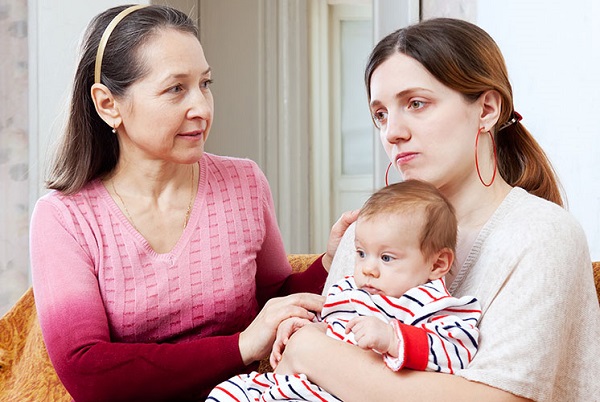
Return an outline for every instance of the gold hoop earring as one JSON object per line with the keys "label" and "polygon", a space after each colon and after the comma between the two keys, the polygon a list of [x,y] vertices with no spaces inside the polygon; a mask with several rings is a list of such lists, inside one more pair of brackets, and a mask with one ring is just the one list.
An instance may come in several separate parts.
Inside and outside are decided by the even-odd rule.
{"label": "gold hoop earring", "polygon": [[490,131],[486,131],[490,136],[492,143],[494,160],[493,161],[493,174],[490,182],[486,183],[483,179],[481,174],[479,165],[478,160],[478,143],[480,134],[484,131],[484,127],[480,127],[476,136],[475,147],[475,159],[476,169],[480,182],[486,187],[490,187],[494,181],[497,171],[497,155],[496,146],[494,140],[493,135]]}

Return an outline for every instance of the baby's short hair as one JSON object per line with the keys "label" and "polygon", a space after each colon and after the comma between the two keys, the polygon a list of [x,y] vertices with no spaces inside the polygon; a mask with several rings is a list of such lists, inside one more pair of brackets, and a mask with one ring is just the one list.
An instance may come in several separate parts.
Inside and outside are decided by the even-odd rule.
{"label": "baby's short hair", "polygon": [[457,221],[454,208],[443,194],[434,185],[418,180],[407,180],[384,187],[372,195],[363,206],[357,218],[367,220],[375,216],[414,213],[424,213],[424,223],[420,238],[421,250],[427,257],[445,248],[455,251],[457,239]]}

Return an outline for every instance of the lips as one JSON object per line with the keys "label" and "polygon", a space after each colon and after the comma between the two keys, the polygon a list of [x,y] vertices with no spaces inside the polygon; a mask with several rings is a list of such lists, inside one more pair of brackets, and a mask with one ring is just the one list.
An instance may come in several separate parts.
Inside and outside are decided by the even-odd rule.
{"label": "lips", "polygon": [[418,153],[414,152],[404,152],[396,155],[395,161],[398,166],[407,163],[411,161],[417,157]]}
{"label": "lips", "polygon": [[188,132],[179,134],[180,136],[185,137],[193,137],[202,136],[204,131],[202,130],[195,130],[197,131]]}
{"label": "lips", "polygon": [[378,289],[367,285],[364,286],[360,288],[372,295],[376,295],[381,293],[382,292]]}

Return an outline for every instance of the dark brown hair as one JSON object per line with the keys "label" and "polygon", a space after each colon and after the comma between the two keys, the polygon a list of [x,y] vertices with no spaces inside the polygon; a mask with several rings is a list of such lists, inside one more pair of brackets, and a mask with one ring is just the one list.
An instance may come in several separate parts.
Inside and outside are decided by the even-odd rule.
{"label": "dark brown hair", "polygon": [[[77,192],[91,180],[103,177],[114,169],[119,157],[119,146],[117,137],[96,112],[91,96],[91,87],[94,83],[94,71],[97,51],[101,37],[107,26],[117,14],[130,6],[126,5],[108,9],[93,18],[86,30],[81,47],[81,53],[74,80],[70,104],[70,111],[65,131],[60,141],[46,184],[49,189],[54,189],[70,194]],[[171,7],[154,5],[137,10],[130,14],[120,21],[111,34],[105,48],[102,63],[101,83],[105,85],[115,97],[123,97],[133,83],[144,77],[148,70],[139,52],[140,48],[162,29],[174,29],[198,37],[198,31],[192,20],[185,14]]]}
{"label": "dark brown hair", "polygon": [[377,44],[370,55],[365,72],[365,81],[369,102],[371,98],[370,85],[371,77],[376,68],[394,54],[402,53],[416,60],[439,81],[446,86],[461,93],[469,101],[474,101],[487,90],[495,90],[501,95],[502,103],[498,124],[492,131],[497,148],[498,164],[498,172],[509,185],[521,187],[531,193],[562,206],[563,202],[560,188],[556,174],[543,150],[524,126],[518,122],[499,131],[498,127],[512,119],[514,111],[512,90],[504,59],[496,43],[485,31],[473,24],[462,20],[446,18],[434,18],[398,30],[388,35]]}
{"label": "dark brown hair", "polygon": [[383,187],[368,199],[359,212],[358,219],[368,220],[372,216],[422,213],[424,218],[424,223],[420,235],[420,243],[423,254],[428,257],[446,248],[454,252],[456,247],[457,237],[457,220],[454,208],[442,193],[433,185],[424,181],[412,180],[408,180]]}

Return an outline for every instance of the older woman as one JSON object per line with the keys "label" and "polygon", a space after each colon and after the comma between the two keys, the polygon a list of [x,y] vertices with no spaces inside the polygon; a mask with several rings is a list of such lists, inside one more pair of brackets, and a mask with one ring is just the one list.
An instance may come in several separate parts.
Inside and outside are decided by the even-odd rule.
{"label": "older woman", "polygon": [[186,15],[171,8],[159,6],[125,6],[109,9],[93,19],[87,30],[75,78],[68,124],[48,181],[50,192],[37,202],[31,222],[31,258],[36,305],[48,353],[60,378],[75,401],[199,400],[218,382],[254,367],[252,363],[268,354],[279,322],[293,316],[311,319],[324,299],[313,293],[271,298],[300,291],[320,292],[328,272],[317,266],[302,275],[292,275],[277,225],[270,189],[264,175],[253,161],[211,155],[203,151],[213,120],[211,70],[198,39],[196,27]]}

